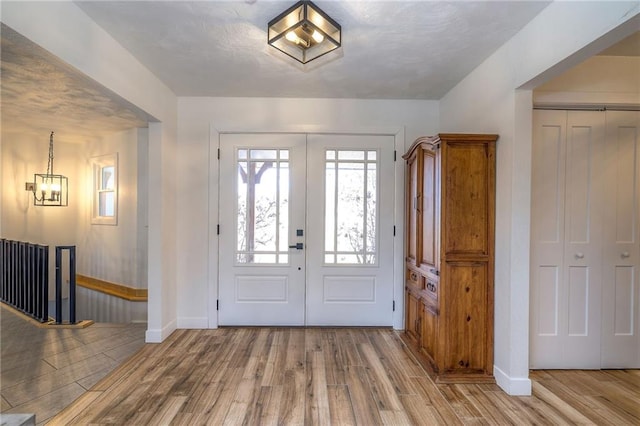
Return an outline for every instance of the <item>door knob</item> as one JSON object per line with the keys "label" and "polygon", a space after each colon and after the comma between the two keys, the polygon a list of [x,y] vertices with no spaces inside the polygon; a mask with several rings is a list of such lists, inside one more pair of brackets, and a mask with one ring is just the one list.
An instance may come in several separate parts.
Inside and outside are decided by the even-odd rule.
{"label": "door knob", "polygon": [[294,248],[298,250],[302,250],[303,248],[303,243],[297,243],[294,245],[289,245],[289,248]]}
{"label": "door knob", "polygon": [[630,257],[630,253],[625,251],[625,253],[624,251],[621,255],[622,258],[626,258]]}
{"label": "door knob", "polygon": [[584,253],[580,252],[577,252],[575,255],[576,258],[579,259],[583,259],[584,257]]}

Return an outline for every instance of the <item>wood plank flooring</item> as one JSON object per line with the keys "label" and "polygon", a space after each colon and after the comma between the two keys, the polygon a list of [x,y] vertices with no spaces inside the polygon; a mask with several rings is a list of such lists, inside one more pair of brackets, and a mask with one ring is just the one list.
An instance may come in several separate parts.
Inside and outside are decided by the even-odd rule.
{"label": "wood plank flooring", "polygon": [[112,373],[100,381],[48,423],[52,425],[80,424],[154,425],[159,424],[186,425],[380,425],[508,425],[548,425],[567,424],[640,425],[640,372],[636,370],[602,371],[532,371],[533,397],[510,397],[494,384],[461,384],[435,385],[415,360],[400,339],[398,333],[388,329],[270,328],[223,328],[215,330],[177,330],[162,344],[148,344]]}
{"label": "wood plank flooring", "polygon": [[39,328],[3,305],[0,309],[0,354],[0,387],[1,403],[0,412],[9,414],[20,413],[36,413],[36,423],[42,424],[65,408],[143,346],[146,324],[96,324],[84,329]]}

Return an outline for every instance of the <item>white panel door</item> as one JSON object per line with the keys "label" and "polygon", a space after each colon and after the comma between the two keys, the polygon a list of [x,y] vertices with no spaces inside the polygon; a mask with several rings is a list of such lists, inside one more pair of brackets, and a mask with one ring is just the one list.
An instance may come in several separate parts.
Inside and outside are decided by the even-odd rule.
{"label": "white panel door", "polygon": [[604,218],[602,320],[602,368],[640,368],[640,340],[639,336],[640,320],[640,294],[639,287],[640,249],[638,222],[639,217],[640,165],[640,112],[624,111],[606,112],[607,146],[604,161],[607,165],[607,180]]}
{"label": "white panel door", "polygon": [[534,111],[534,125],[532,215],[532,312],[531,367],[536,368],[600,368],[602,259],[602,229],[603,199],[604,113],[592,112]]}
{"label": "white panel door", "polygon": [[307,250],[308,262],[307,309],[307,325],[372,326],[392,326],[393,300],[393,230],[394,182],[393,159],[394,141],[392,136],[352,135],[308,135],[308,144]]}
{"label": "white panel door", "polygon": [[562,289],[564,246],[566,133],[567,112],[563,111],[553,111],[535,110],[534,115],[532,156],[531,245],[531,337],[530,356],[532,368],[542,365],[551,368],[563,359],[564,345],[560,324],[562,316],[560,298],[564,293]]}
{"label": "white panel door", "polygon": [[219,279],[219,325],[304,325],[305,275],[305,260],[304,251],[288,247],[299,242],[304,243],[303,237],[296,237],[297,229],[304,230],[305,216],[305,186],[306,136],[302,134],[220,134],[219,220],[220,224],[219,249],[220,274]]}
{"label": "white panel door", "polygon": [[602,265],[602,217],[604,206],[604,161],[605,128],[604,115],[600,112],[581,112],[569,111],[567,122],[567,143],[565,185],[565,244],[563,284],[560,294],[561,318],[560,324],[561,336],[565,341],[561,368],[600,368]]}

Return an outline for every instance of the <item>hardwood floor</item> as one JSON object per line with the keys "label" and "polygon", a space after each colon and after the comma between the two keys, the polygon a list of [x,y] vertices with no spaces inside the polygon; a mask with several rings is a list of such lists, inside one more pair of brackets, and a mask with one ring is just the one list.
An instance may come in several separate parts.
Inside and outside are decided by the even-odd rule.
{"label": "hardwood floor", "polygon": [[270,328],[224,328],[215,330],[178,330],[163,343],[146,345],[125,363],[99,382],[48,423],[53,425],[84,424],[152,425],[161,424],[189,425],[248,424],[320,425],[437,424],[450,425],[503,424],[591,424],[640,425],[640,372],[636,370],[604,371],[532,371],[533,397],[510,397],[494,384],[465,385],[461,384],[435,385],[410,354],[396,332],[386,329]]}
{"label": "hardwood floor", "polygon": [[6,414],[27,413],[35,413],[38,424],[42,424],[65,408],[138,350],[143,347],[146,324],[94,324],[87,328],[79,329],[39,328],[10,309],[3,305],[0,309],[1,336],[0,378],[1,412]]}

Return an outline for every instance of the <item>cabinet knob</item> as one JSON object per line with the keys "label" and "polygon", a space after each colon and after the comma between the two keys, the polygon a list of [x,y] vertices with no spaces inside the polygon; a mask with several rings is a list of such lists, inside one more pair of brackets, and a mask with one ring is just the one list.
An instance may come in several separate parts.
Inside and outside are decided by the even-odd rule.
{"label": "cabinet knob", "polygon": [[575,255],[576,258],[579,259],[583,259],[584,257],[584,253],[580,252],[577,252]]}
{"label": "cabinet knob", "polygon": [[621,256],[623,258],[628,258],[630,257],[630,253],[626,251],[622,253]]}

